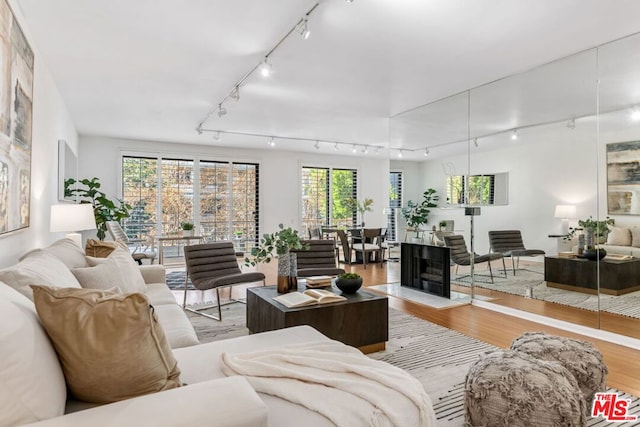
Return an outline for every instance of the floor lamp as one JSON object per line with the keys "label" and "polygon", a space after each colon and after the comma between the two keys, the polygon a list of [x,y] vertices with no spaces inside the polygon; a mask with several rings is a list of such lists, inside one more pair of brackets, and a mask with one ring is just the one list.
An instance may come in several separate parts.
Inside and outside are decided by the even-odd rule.
{"label": "floor lamp", "polygon": [[51,215],[50,232],[69,232],[64,236],[74,241],[78,246],[82,248],[82,237],[79,231],[90,230],[94,230],[97,228],[92,204],[71,204],[57,204],[51,206]]}

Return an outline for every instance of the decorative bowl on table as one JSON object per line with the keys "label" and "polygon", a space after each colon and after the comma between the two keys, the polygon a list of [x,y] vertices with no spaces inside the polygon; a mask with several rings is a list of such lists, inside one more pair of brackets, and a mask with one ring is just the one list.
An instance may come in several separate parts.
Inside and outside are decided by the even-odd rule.
{"label": "decorative bowl on table", "polygon": [[335,281],[336,287],[346,294],[353,294],[357,292],[362,285],[362,277],[354,273],[345,273],[338,276]]}
{"label": "decorative bowl on table", "polygon": [[585,249],[581,257],[590,260],[599,260],[603,259],[606,255],[607,254],[605,249],[599,248],[595,248],[591,249]]}

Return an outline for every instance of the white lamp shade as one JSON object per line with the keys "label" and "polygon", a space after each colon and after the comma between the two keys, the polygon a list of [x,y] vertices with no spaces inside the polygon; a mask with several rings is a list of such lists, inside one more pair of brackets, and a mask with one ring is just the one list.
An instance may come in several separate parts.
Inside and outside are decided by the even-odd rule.
{"label": "white lamp shade", "polygon": [[567,219],[574,218],[577,216],[577,211],[576,206],[572,205],[556,205],[555,210],[554,217],[557,218]]}
{"label": "white lamp shade", "polygon": [[91,204],[59,204],[51,206],[51,215],[50,232],[64,232],[88,230],[92,230],[97,228],[93,208]]}

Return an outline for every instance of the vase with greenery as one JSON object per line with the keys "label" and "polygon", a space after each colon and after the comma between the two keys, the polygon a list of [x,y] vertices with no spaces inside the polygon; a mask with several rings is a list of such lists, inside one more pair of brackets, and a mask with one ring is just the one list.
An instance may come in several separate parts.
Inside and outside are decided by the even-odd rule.
{"label": "vase with greenery", "polygon": [[418,238],[421,231],[420,228],[423,225],[428,223],[428,218],[431,208],[434,208],[438,206],[436,202],[439,200],[439,196],[435,194],[437,190],[430,188],[423,193],[423,200],[418,203],[414,203],[413,201],[409,200],[406,207],[401,209],[401,213],[408,226],[412,228],[416,233],[416,238]]}
{"label": "vase with greenery", "polygon": [[587,219],[578,221],[578,227],[570,228],[565,240],[570,240],[579,230],[584,230],[586,239],[585,244],[586,248],[591,248],[596,244],[605,242],[610,230],[609,226],[614,225],[615,221],[614,219],[607,217],[603,220],[594,220],[591,216]]}
{"label": "vase with greenery", "polygon": [[355,209],[359,218],[358,222],[363,228],[365,224],[364,220],[364,216],[365,212],[369,212],[373,211],[372,206],[374,202],[372,198],[366,198],[359,202],[356,198],[351,198],[347,200],[347,205],[351,209]]}
{"label": "vase with greenery", "polygon": [[95,177],[90,179],[82,179],[77,181],[72,178],[65,180],[65,196],[76,197],[80,203],[92,203],[97,229],[97,236],[99,240],[105,240],[107,229],[106,221],[120,221],[130,216],[131,205],[130,205],[119,199],[112,200],[107,197],[105,193],[99,190],[101,186],[99,178]]}
{"label": "vase with greenery", "polygon": [[183,231],[183,236],[193,236],[194,234],[194,224],[189,222],[181,222],[180,227]]}
{"label": "vase with greenery", "polygon": [[278,292],[283,293],[288,292],[289,289],[297,286],[297,259],[295,254],[289,253],[293,249],[303,249],[306,245],[302,245],[302,240],[297,231],[289,227],[285,228],[283,224],[279,224],[279,230],[273,233],[263,235],[258,245],[252,248],[251,253],[251,257],[245,257],[245,265],[250,266],[255,266],[259,263],[269,263],[274,257],[278,259],[278,277],[277,284]]}

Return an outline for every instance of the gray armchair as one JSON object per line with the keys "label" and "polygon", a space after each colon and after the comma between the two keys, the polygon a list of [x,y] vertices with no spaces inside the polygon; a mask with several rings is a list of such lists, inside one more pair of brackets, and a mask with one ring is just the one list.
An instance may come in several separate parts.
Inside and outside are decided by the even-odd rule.
{"label": "gray armchair", "polygon": [[[497,230],[497,231],[488,231],[491,252],[500,253],[505,257],[510,257],[512,261],[512,270],[515,277],[517,265],[519,268],[519,258],[522,256],[534,256],[545,255],[545,251],[538,249],[527,249],[524,245],[520,230]],[[503,267],[506,269],[503,257]],[[514,262],[514,258],[516,258],[517,262]]]}
{"label": "gray armchair", "polygon": [[344,269],[337,267],[336,263],[335,248],[335,244],[333,240],[306,240],[301,243],[309,249],[290,250],[297,255],[297,277],[305,277],[321,275],[335,276],[344,273]]}
{"label": "gray armchair", "polygon": [[[221,309],[222,304],[220,298],[219,288],[261,281],[263,286],[265,285],[265,275],[259,272],[251,272],[243,273],[238,266],[235,249],[232,242],[217,242],[185,246],[184,251],[187,273],[185,278],[183,308],[194,313],[220,321],[222,316]],[[186,307],[187,287],[187,281],[189,277],[196,289],[203,290],[216,289],[217,305],[201,307],[196,309]],[[199,311],[211,308],[218,308],[218,317]],[[244,302],[239,300],[230,300],[227,304],[235,302]]]}
{"label": "gray armchair", "polygon": [[[450,248],[451,261],[456,265],[456,273],[457,275],[459,265],[466,266],[471,266],[471,254],[468,250],[463,236],[459,235],[444,235],[445,245]],[[494,278],[491,266],[491,261],[501,259],[504,257],[499,253],[490,253],[482,255],[474,254],[474,260],[473,265],[477,264],[487,262],[491,283],[494,283]],[[459,276],[458,278],[468,277],[466,276]],[[506,278],[506,269],[504,272]]]}

